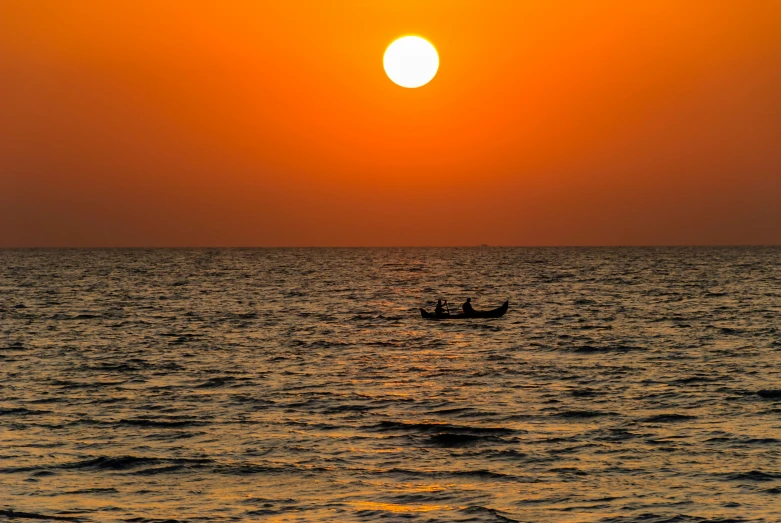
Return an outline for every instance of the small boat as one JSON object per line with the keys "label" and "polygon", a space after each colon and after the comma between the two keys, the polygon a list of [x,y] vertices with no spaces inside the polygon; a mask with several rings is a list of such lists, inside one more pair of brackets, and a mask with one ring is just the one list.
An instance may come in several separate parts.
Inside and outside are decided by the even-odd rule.
{"label": "small boat", "polygon": [[502,316],[508,311],[509,301],[505,301],[503,305],[495,309],[484,311],[475,311],[470,314],[450,314],[439,316],[428,312],[422,308],[420,309],[421,315],[423,319],[439,320],[458,319],[489,318],[497,318]]}

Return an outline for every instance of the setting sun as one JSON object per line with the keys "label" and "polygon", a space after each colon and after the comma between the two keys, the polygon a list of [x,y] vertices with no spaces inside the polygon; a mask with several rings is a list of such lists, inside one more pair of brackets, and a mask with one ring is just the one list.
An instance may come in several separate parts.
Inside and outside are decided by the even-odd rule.
{"label": "setting sun", "polygon": [[398,85],[407,88],[415,88],[420,87],[430,82],[436,74],[439,66],[439,56],[433,45],[423,38],[416,36],[405,36],[394,41],[386,50],[383,61],[385,71],[389,78]]}

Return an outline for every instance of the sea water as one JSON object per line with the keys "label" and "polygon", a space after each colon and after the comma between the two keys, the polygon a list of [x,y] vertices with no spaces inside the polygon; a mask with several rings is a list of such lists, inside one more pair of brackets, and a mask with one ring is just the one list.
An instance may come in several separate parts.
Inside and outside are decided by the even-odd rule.
{"label": "sea water", "polygon": [[[98,522],[217,521],[657,522],[781,521],[781,248],[489,248],[439,249],[0,250],[0,509],[75,516]],[[418,311],[443,297],[454,311],[469,296],[477,309],[494,308],[509,299],[510,310],[503,318],[462,321],[424,321]]]}

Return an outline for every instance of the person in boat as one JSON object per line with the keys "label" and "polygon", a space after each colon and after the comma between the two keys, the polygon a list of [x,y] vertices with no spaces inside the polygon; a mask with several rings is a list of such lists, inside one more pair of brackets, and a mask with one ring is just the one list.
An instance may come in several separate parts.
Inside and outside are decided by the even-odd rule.
{"label": "person in boat", "polygon": [[445,316],[450,315],[443,310],[443,304],[441,299],[437,299],[437,304],[435,310],[435,315],[438,317]]}
{"label": "person in boat", "polygon": [[466,302],[462,305],[462,307],[464,314],[468,316],[473,315],[475,311],[474,310],[471,304],[471,298],[467,298]]}

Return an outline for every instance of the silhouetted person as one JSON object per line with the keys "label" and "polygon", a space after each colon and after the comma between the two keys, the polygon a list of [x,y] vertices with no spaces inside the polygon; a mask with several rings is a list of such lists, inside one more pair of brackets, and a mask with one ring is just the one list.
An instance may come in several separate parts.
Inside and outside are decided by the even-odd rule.
{"label": "silhouetted person", "polygon": [[438,298],[437,303],[435,310],[435,315],[439,317],[440,316],[445,316],[447,315],[443,308],[442,300]]}
{"label": "silhouetted person", "polygon": [[471,298],[467,298],[466,302],[462,305],[462,308],[465,315],[471,315],[475,312],[471,304]]}

